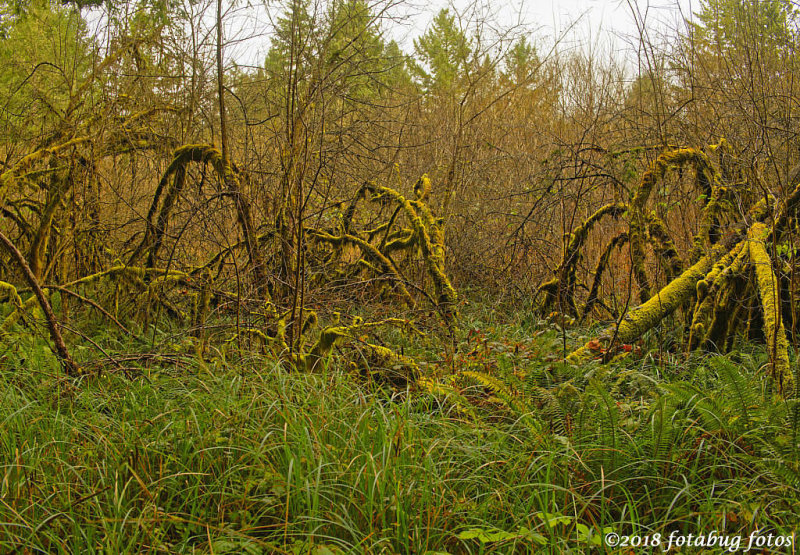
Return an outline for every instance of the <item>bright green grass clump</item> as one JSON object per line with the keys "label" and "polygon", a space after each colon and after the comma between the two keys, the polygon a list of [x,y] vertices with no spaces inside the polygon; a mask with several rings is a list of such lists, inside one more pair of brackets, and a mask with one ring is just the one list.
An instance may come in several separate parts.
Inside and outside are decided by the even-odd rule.
{"label": "bright green grass clump", "polygon": [[568,367],[553,355],[563,338],[537,326],[476,321],[453,365],[460,373],[391,393],[338,368],[335,360],[322,375],[292,373],[260,357],[213,365],[181,360],[137,374],[133,381],[117,372],[61,385],[31,351],[0,357],[0,552],[39,553],[462,553],[599,552],[603,530],[622,534],[717,533],[748,535],[756,528],[790,535],[798,524],[800,476],[796,402],[773,402],[759,369],[763,355],[700,359],[685,365],[654,364],[651,357],[602,366]]}
{"label": "bright green grass clump", "polygon": [[526,523],[549,494],[530,485],[520,489],[519,474],[532,456],[516,438],[482,425],[452,419],[419,402],[392,402],[363,391],[347,375],[309,376],[290,374],[266,362],[247,369],[203,376],[167,372],[131,382],[114,376],[84,382],[73,396],[56,392],[49,383],[6,371],[0,384],[0,552],[20,548],[35,552],[160,552],[268,553],[282,550],[305,553],[321,545],[349,552],[422,553],[430,549],[466,549],[454,535],[468,525]]}

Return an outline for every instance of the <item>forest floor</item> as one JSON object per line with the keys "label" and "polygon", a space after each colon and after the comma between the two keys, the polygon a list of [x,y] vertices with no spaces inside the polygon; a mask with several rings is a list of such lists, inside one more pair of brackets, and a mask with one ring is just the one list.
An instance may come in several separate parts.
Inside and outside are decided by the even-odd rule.
{"label": "forest floor", "polygon": [[[403,554],[636,552],[607,545],[606,534],[667,549],[669,538],[714,534],[740,540],[743,552],[755,533],[754,553],[771,533],[772,552],[795,553],[800,510],[800,404],[775,399],[765,376],[765,347],[746,343],[727,356],[670,354],[668,338],[649,338],[655,349],[643,355],[635,345],[627,357],[609,364],[563,364],[563,349],[583,344],[593,330],[566,330],[523,312],[499,314],[487,303],[475,302],[464,310],[457,357],[427,351],[429,346],[409,340],[403,351],[428,362],[429,378],[398,387],[376,375],[332,360],[326,369],[313,375],[293,372],[265,356],[233,354],[204,361],[185,355],[124,359],[125,373],[111,366],[75,383],[56,379],[53,358],[44,340],[22,335],[0,347],[0,553],[399,553]],[[703,548],[671,544],[672,553],[705,552]]]}

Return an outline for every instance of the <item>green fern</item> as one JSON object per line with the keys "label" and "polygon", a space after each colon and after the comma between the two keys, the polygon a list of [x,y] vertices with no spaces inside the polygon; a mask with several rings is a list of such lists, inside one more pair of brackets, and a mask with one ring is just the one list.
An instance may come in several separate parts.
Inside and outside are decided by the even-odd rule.
{"label": "green fern", "polygon": [[665,398],[659,398],[652,404],[647,418],[646,425],[642,427],[642,431],[641,435],[643,439],[642,444],[649,446],[647,455],[653,462],[670,460],[672,456],[674,443],[676,438],[675,429],[670,418],[667,401]]}
{"label": "green fern", "polygon": [[476,371],[463,371],[461,374],[474,380],[491,392],[497,399],[513,413],[528,427],[540,431],[540,426],[538,421],[532,417],[532,412],[531,408],[519,394],[517,389],[501,380],[484,372]]}

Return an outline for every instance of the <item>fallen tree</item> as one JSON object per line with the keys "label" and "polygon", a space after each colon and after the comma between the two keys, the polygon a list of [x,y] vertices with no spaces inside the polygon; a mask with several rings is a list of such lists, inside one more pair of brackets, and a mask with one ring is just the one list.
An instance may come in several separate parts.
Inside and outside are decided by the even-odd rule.
{"label": "fallen tree", "polygon": [[[595,339],[570,354],[566,359],[574,363],[596,358],[610,360],[622,345],[633,343],[676,311],[682,310],[688,324],[688,348],[724,351],[731,348],[735,334],[760,322],[770,359],[770,372],[779,395],[788,396],[794,392],[795,379],[790,367],[785,304],[798,303],[780,271],[794,253],[787,243],[787,231],[797,226],[800,186],[795,177],[789,181],[794,190],[779,204],[770,195],[755,202],[745,214],[738,214],[729,200],[729,191],[704,153],[691,149],[679,149],[663,153],[644,175],[630,204],[626,205],[629,226],[627,231],[615,236],[602,251],[583,313],[587,313],[598,300],[599,281],[612,251],[626,241],[630,243],[631,271],[639,288],[641,304],[630,310]],[[682,263],[665,224],[647,209],[646,200],[658,179],[663,178],[668,168],[687,164],[694,166],[703,203],[698,234],[693,237],[688,268],[679,273]],[[594,213],[572,233],[556,278],[539,287],[545,295],[545,306],[553,307],[561,294],[561,304],[576,314],[579,310],[575,297],[575,269],[588,229],[603,215],[616,215],[621,209],[607,205]],[[644,244],[652,244],[655,258],[666,267],[668,282],[655,294],[650,294],[651,281],[646,273]],[[742,314],[746,299],[759,299],[753,307],[760,318]]]}

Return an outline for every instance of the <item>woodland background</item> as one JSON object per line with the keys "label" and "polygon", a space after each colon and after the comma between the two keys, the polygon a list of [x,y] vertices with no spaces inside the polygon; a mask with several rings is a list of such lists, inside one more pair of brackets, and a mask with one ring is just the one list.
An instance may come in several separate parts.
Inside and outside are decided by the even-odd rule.
{"label": "woodland background", "polygon": [[[203,1],[58,2],[0,2],[0,347],[1,401],[0,546],[16,552],[330,552],[461,553],[603,550],[602,533],[768,529],[791,535],[798,510],[800,412],[794,383],[798,283],[796,259],[800,98],[797,8],[786,0],[702,0],[691,21],[660,36],[646,31],[640,11],[630,8],[642,30],[637,63],[492,19],[486,5],[444,9],[405,50],[390,38],[402,20],[395,2],[292,0],[258,6]],[[253,20],[268,54],[246,64],[230,55]]]}

